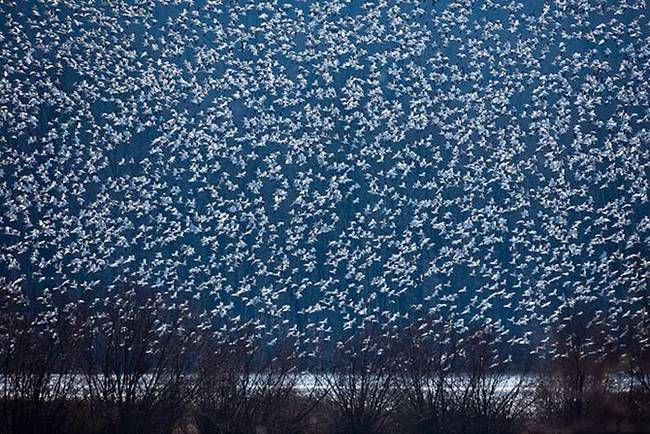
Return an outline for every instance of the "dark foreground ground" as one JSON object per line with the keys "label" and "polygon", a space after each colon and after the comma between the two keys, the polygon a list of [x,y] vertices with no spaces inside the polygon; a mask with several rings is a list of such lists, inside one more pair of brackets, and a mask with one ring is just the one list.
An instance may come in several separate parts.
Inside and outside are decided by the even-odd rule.
{"label": "dark foreground ground", "polygon": [[463,409],[447,407],[417,415],[405,396],[378,406],[372,397],[352,403],[347,403],[331,393],[326,396],[301,397],[293,393],[272,397],[263,402],[232,396],[220,402],[188,404],[177,402],[159,403],[150,407],[147,403],[91,403],[85,400],[71,400],[36,404],[30,401],[6,400],[2,402],[2,434],[64,433],[69,434],[247,434],[293,433],[298,434],[366,434],[411,433],[415,434],[490,433],[637,433],[650,432],[650,401],[647,395],[633,392],[610,393],[587,397],[581,402],[562,402],[562,391],[555,391],[554,395],[544,397],[540,390],[536,390],[536,395],[526,408],[513,408],[519,403],[484,402],[485,408],[478,408],[476,403]]}

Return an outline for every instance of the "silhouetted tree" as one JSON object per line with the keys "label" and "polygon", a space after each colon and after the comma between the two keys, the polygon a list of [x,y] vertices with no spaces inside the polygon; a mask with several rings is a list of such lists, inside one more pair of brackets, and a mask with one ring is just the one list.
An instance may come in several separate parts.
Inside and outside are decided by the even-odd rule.
{"label": "silhouetted tree", "polygon": [[351,337],[339,345],[330,362],[325,362],[318,378],[329,391],[328,399],[333,408],[333,431],[346,434],[361,433],[379,433],[387,431],[396,406],[396,395],[395,391],[396,369],[392,352],[391,339],[371,329],[366,329]]}
{"label": "silhouetted tree", "polygon": [[460,352],[457,334],[453,331],[452,324],[439,318],[425,317],[404,329],[400,337],[399,351],[397,355],[400,365],[396,372],[400,404],[401,426],[410,432],[425,433],[434,433],[443,432],[449,426],[452,402],[449,389]]}
{"label": "silhouetted tree", "polygon": [[517,432],[521,429],[520,424],[533,401],[533,395],[530,391],[532,380],[525,371],[513,372],[498,349],[496,335],[490,326],[475,332],[463,340],[461,353],[462,363],[458,363],[450,382],[451,408],[454,413],[453,420],[455,421],[450,427],[450,432],[497,433]]}
{"label": "silhouetted tree", "polygon": [[87,394],[97,426],[88,428],[102,432],[113,433],[160,433],[171,432],[184,414],[184,406],[193,393],[190,377],[191,341],[199,335],[187,326],[192,317],[188,304],[172,308],[165,304],[160,294],[128,282],[121,282],[104,299],[97,299],[79,309],[80,320],[81,364]]}
{"label": "silhouetted tree", "polygon": [[[5,433],[26,434],[48,432],[64,432],[66,421],[66,404],[72,392],[74,378],[71,374],[71,367],[66,358],[66,348],[70,347],[70,331],[67,325],[67,307],[53,292],[48,291],[38,300],[29,300],[19,282],[9,283],[0,281],[0,432]],[[52,307],[52,309],[43,309],[43,305]]]}
{"label": "silhouetted tree", "polygon": [[301,432],[307,422],[307,417],[321,398],[313,395],[314,390],[310,388],[304,396],[299,393],[298,386],[302,377],[296,366],[292,344],[288,342],[275,348],[267,346],[251,326],[246,326],[241,329],[228,332],[226,337],[216,338],[203,350],[196,378],[197,386],[197,394],[195,414],[195,424],[200,434],[240,434],[256,432],[273,433]]}

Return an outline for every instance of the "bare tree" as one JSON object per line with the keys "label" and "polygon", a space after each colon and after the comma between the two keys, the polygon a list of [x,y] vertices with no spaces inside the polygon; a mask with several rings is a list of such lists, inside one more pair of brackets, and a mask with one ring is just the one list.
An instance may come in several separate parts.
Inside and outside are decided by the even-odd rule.
{"label": "bare tree", "polygon": [[629,409],[630,417],[639,420],[647,419],[650,411],[650,317],[645,311],[637,313],[626,325],[626,329],[621,344],[625,352],[623,357],[625,378],[628,382],[627,392],[630,405]]}
{"label": "bare tree", "polygon": [[606,354],[602,351],[604,344],[598,340],[600,333],[581,313],[566,316],[571,319],[555,334],[554,356],[552,360],[545,363],[546,368],[542,370],[538,387],[537,402],[541,417],[548,419],[556,419],[565,424],[573,424],[582,419],[600,403],[609,392],[611,378],[608,374],[605,359]]}
{"label": "bare tree", "polygon": [[498,433],[517,432],[534,398],[530,390],[533,380],[524,372],[513,372],[503,359],[496,345],[495,333],[489,328],[477,332],[465,339],[462,349],[462,363],[459,363],[450,383],[451,403],[450,407],[455,414],[455,423],[450,426],[452,432],[467,432]]}
{"label": "bare tree", "polygon": [[64,432],[66,421],[66,406],[73,387],[73,378],[70,374],[70,367],[65,358],[65,349],[69,342],[69,331],[66,320],[66,306],[51,292],[47,292],[37,301],[30,300],[18,283],[0,282],[0,433],[16,433]]}
{"label": "bare tree", "polygon": [[91,428],[104,432],[127,433],[153,432],[158,433],[171,432],[184,414],[184,407],[193,392],[189,372],[191,356],[189,345],[196,334],[186,323],[192,318],[188,306],[171,308],[164,303],[160,295],[131,283],[120,283],[105,299],[95,299],[89,306],[84,305],[79,309],[81,332],[80,339],[82,343],[81,364],[88,399],[99,426]]}
{"label": "bare tree", "polygon": [[441,432],[448,426],[451,415],[451,398],[449,389],[460,348],[451,324],[440,319],[425,317],[404,329],[400,341],[398,358],[400,363],[397,375],[401,407],[400,410],[402,427],[410,432],[432,433]]}
{"label": "bare tree", "polygon": [[328,399],[334,410],[334,431],[342,433],[381,433],[387,430],[396,407],[395,395],[396,366],[391,363],[392,350],[391,339],[369,330],[364,330],[357,335],[349,337],[345,342],[340,344],[333,355],[331,363],[324,363],[318,378],[329,391]]}
{"label": "bare tree", "polygon": [[316,397],[312,388],[305,394],[299,394],[298,387],[301,376],[296,367],[293,346],[288,343],[274,348],[265,344],[248,326],[213,341],[203,353],[196,379],[198,384],[195,414],[195,424],[200,434],[239,434],[255,432],[272,433],[282,433],[301,432],[307,422],[307,417],[322,397]]}
{"label": "bare tree", "polygon": [[637,256],[635,261],[628,264],[628,268],[632,293],[639,307],[633,311],[625,325],[626,329],[621,346],[625,349],[628,364],[627,369],[631,379],[631,392],[637,397],[636,401],[641,411],[650,412],[650,288],[648,276],[650,276],[650,262],[642,256]]}
{"label": "bare tree", "polygon": [[[645,395],[650,396],[650,351],[638,345],[628,353],[629,371],[632,381],[633,386]],[[642,333],[634,333],[634,340],[637,342],[649,339],[650,334]]]}

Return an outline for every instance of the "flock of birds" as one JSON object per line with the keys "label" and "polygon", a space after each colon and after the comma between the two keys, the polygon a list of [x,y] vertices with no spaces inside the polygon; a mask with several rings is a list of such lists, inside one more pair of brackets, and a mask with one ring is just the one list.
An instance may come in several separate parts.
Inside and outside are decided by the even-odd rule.
{"label": "flock of birds", "polygon": [[[82,302],[101,308],[120,281],[127,280],[160,293],[166,310],[198,315],[203,327],[218,336],[247,326],[272,346],[291,335],[304,349],[359,333],[370,326],[393,333],[414,322],[423,330],[444,324],[461,334],[489,328],[508,347],[522,346],[541,356],[563,356],[562,332],[585,334],[580,351],[597,356],[622,345],[635,325],[650,320],[650,184],[650,37],[646,0],[439,0],[307,0],[290,2],[222,0],[118,0],[89,2],[74,0],[6,0],[0,3],[0,279],[1,291],[26,295],[46,313],[62,298],[71,313]],[[650,349],[650,339],[636,339],[635,344]]]}

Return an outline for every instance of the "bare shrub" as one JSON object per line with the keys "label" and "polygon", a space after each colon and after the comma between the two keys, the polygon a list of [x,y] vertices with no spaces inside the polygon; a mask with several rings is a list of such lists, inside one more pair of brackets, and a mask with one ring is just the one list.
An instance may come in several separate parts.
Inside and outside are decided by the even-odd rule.
{"label": "bare shrub", "polygon": [[[38,300],[30,300],[18,283],[9,284],[0,281],[0,432],[5,433],[25,434],[47,432],[64,432],[66,421],[66,405],[73,385],[73,381],[64,351],[69,342],[69,331],[66,320],[66,305],[51,292],[46,293]],[[55,308],[47,311],[42,309],[42,304],[46,304]]]}
{"label": "bare shrub", "polygon": [[511,370],[509,365],[503,361],[496,345],[495,333],[490,328],[476,332],[462,345],[462,363],[458,364],[450,383],[452,421],[446,430],[454,432],[497,433],[519,432],[522,423],[533,400],[533,394],[529,392],[533,381],[525,372]]}
{"label": "bare shrub", "polygon": [[301,377],[296,368],[292,346],[285,345],[276,350],[264,345],[258,340],[253,338],[254,334],[251,330],[242,330],[235,337],[233,332],[228,338],[214,342],[203,351],[196,378],[197,392],[194,416],[196,428],[200,434],[289,433],[303,431],[307,421],[307,417],[319,400],[311,395],[301,395],[296,388]]}
{"label": "bare shrub", "polygon": [[149,290],[127,282],[117,285],[112,293],[104,299],[96,299],[87,306],[82,306],[79,311],[80,318],[81,364],[87,396],[96,425],[87,427],[88,430],[109,433],[159,433],[172,432],[184,413],[184,407],[191,394],[189,367],[190,354],[186,343],[197,335],[185,327],[186,319],[191,317],[188,311],[168,309],[158,295]]}
{"label": "bare shrub", "polygon": [[628,395],[630,407],[630,419],[634,419],[648,423],[650,418],[650,315],[648,312],[649,308],[638,312],[632,320],[627,324],[626,331],[622,344],[625,349],[625,354],[623,358],[624,364],[624,372],[628,381]]}
{"label": "bare shrub", "polygon": [[364,331],[357,336],[352,336],[344,343],[340,344],[333,355],[331,363],[324,363],[323,368],[318,377],[329,392],[328,401],[333,410],[332,421],[332,432],[343,433],[377,433],[388,432],[396,405],[395,381],[396,377],[396,367],[392,362],[392,351],[390,339],[370,331]]}
{"label": "bare shrub", "polygon": [[588,415],[595,415],[603,412],[600,403],[605,402],[611,391],[610,383],[613,379],[610,374],[608,363],[600,349],[604,347],[604,343],[596,341],[600,334],[579,314],[573,314],[570,321],[561,328],[555,335],[554,355],[553,359],[544,363],[545,369],[541,370],[539,383],[537,389],[537,408],[538,416],[546,420],[568,426],[582,423]]}
{"label": "bare shrub", "polygon": [[400,341],[398,357],[400,364],[396,372],[400,406],[399,423],[405,431],[417,433],[434,433],[443,432],[450,425],[452,400],[449,389],[460,350],[456,336],[450,323],[434,318],[425,318],[404,329]]}

